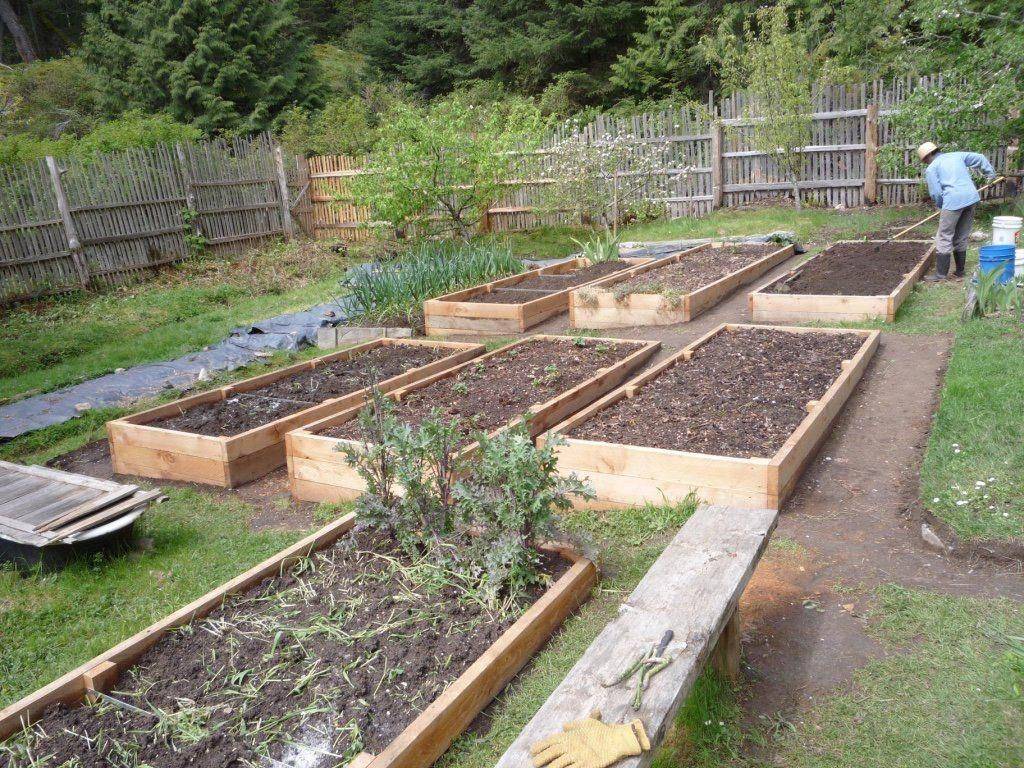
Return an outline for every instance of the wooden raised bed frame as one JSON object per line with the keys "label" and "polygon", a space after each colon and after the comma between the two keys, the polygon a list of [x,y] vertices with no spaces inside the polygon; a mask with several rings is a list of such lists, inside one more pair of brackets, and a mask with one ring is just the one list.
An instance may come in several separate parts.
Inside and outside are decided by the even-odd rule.
{"label": "wooden raised bed frame", "polygon": [[759,260],[686,294],[676,297],[669,297],[659,293],[632,293],[620,300],[615,297],[614,286],[626,279],[649,273],[667,265],[683,261],[690,255],[712,248],[735,245],[731,243],[714,244],[707,243],[661,258],[629,271],[627,275],[614,274],[571,292],[569,300],[570,327],[594,329],[655,325],[667,325],[688,322],[721,301],[740,287],[751,282],[791,257],[795,253],[792,245],[779,248]]}
{"label": "wooden raised bed frame", "polygon": [[284,436],[288,431],[364,402],[370,390],[365,388],[331,399],[258,427],[230,436],[211,436],[153,426],[150,422],[178,414],[194,406],[224,400],[236,393],[258,390],[279,379],[337,361],[349,359],[381,346],[428,346],[452,350],[451,354],[426,365],[411,369],[380,383],[379,389],[388,392],[482,355],[484,347],[478,344],[429,340],[377,339],[351,348],[273,371],[226,386],[194,395],[106,423],[114,472],[123,474],[199,483],[232,488],[262,476],[285,464]]}
{"label": "wooden raised bed frame", "polygon": [[742,458],[588,440],[566,437],[566,443],[556,448],[560,473],[577,473],[596,490],[595,500],[576,500],[580,506],[600,508],[630,507],[647,503],[670,504],[684,500],[692,491],[705,503],[729,505],[749,509],[778,509],[792,490],[800,474],[830,430],[830,426],[852,392],[878,346],[880,331],[724,324],[538,438],[539,446],[556,434],[565,436],[570,430],[621,399],[633,397],[637,391],[672,366],[687,363],[695,350],[720,332],[745,328],[770,329],[794,333],[851,333],[861,335],[865,340],[853,358],[842,362],[842,371],[820,400],[807,403],[808,414],[773,457]]}
{"label": "wooden raised bed frame", "polygon": [[[355,420],[362,406],[357,406],[288,433],[286,437],[288,473],[292,495],[298,500],[337,503],[355,500],[365,489],[365,484],[354,468],[348,465],[345,454],[338,448],[343,445],[358,447],[357,441],[317,434],[321,431]],[[637,350],[618,362],[596,373],[593,377],[545,402],[531,406],[529,425],[531,436],[535,437],[622,383],[660,348],[660,342],[589,338],[588,340],[637,345]],[[505,352],[514,347],[545,339],[568,340],[565,336],[534,335],[499,348],[481,357],[417,382],[388,396],[398,401],[408,392],[423,388],[441,379],[456,375],[467,366]],[[523,420],[518,416],[504,426],[492,431],[492,436]],[[474,451],[477,444],[471,443],[461,450],[466,453]]]}
{"label": "wooden raised bed frame", "polygon": [[[597,580],[597,570],[592,562],[562,547],[549,546],[574,564],[532,606],[398,735],[378,756],[361,755],[361,762],[374,768],[428,768],[528,661],[562,622],[586,599]],[[6,739],[39,718],[48,706],[60,702],[71,706],[86,699],[90,691],[105,691],[114,685],[119,673],[132,665],[169,631],[204,617],[221,605],[227,596],[243,592],[266,578],[282,573],[297,560],[332,545],[353,527],[356,516],[348,514],[206,594],[33,693],[0,711],[0,740]]]}
{"label": "wooden raised bed frame", "polygon": [[[923,256],[914,267],[889,294],[876,296],[858,295],[780,294],[767,292],[775,284],[792,276],[795,272],[821,255],[817,255],[788,273],[761,286],[749,294],[748,301],[752,322],[777,322],[781,323],[810,321],[855,322],[882,318],[886,322],[894,322],[898,309],[912,291],[914,286],[926,273],[934,261],[935,250],[932,246],[926,248]],[[926,247],[930,241],[899,241],[917,243]],[[883,245],[886,241],[866,241]],[[838,244],[864,241],[839,241]]]}
{"label": "wooden raised bed frame", "polygon": [[[471,331],[488,334],[522,333],[552,316],[568,310],[570,291],[582,286],[560,290],[524,303],[508,304],[472,302],[467,299],[503,288],[513,288],[525,280],[536,276],[565,274],[591,265],[586,259],[576,258],[452,293],[424,302],[425,331],[428,335],[443,334]],[[652,260],[643,258],[622,258],[625,262],[637,267]],[[604,279],[599,278],[585,286]]]}

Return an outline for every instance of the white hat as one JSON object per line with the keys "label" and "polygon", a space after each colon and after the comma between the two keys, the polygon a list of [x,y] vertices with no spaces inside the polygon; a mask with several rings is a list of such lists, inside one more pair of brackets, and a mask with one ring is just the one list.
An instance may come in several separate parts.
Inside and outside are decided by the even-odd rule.
{"label": "white hat", "polygon": [[929,141],[922,144],[918,147],[917,152],[919,159],[923,161],[927,157],[934,152],[938,151],[938,146],[934,143]]}

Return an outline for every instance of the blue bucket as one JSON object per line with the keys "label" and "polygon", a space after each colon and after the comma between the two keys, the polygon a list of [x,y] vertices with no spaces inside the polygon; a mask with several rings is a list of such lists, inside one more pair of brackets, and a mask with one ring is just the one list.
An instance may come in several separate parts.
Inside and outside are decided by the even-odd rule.
{"label": "blue bucket", "polygon": [[1013,244],[999,244],[997,245],[985,245],[980,247],[979,262],[980,273],[985,274],[1001,270],[1003,271],[999,278],[999,283],[1004,284],[1012,280],[1014,273],[1015,248]]}

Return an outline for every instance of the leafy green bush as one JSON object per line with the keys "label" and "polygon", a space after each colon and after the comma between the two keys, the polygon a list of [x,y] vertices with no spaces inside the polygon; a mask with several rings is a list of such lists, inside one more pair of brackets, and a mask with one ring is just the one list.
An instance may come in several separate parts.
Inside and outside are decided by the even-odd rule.
{"label": "leafy green bush", "polygon": [[374,142],[376,117],[372,114],[365,101],[358,96],[331,97],[322,110],[314,111],[298,106],[285,110],[280,117],[281,126],[278,132],[281,141],[290,153],[303,155],[334,154],[360,155],[366,153]]}
{"label": "leafy green bush", "polygon": [[447,420],[435,414],[416,428],[398,421],[393,401],[374,390],[370,404],[359,413],[360,445],[343,444],[341,449],[368,487],[355,504],[360,525],[391,533],[412,558],[428,557],[474,582],[490,605],[514,602],[541,579],[540,556],[534,545],[553,536],[553,514],[570,509],[572,496],[590,493],[576,476],[558,476],[553,443],[539,449],[533,446],[527,427],[522,424],[493,437],[477,432],[470,437],[480,445],[471,457],[460,453],[464,432],[459,420]]}
{"label": "leafy green bush", "polygon": [[471,244],[425,241],[410,249],[406,256],[392,264],[373,269],[355,269],[346,279],[346,285],[362,310],[363,317],[377,319],[408,319],[419,313],[423,301],[456,290],[503,276],[522,272],[523,264],[507,246],[496,244]]}
{"label": "leafy green bush", "polygon": [[424,105],[396,101],[382,118],[369,172],[356,177],[351,188],[357,201],[372,208],[375,218],[401,230],[411,226],[419,233],[449,232],[467,239],[487,208],[509,189],[503,180],[512,178],[519,159],[511,152],[521,145],[533,143],[540,135],[542,123],[537,107],[528,99],[514,98],[491,104],[473,103],[466,95],[457,93]]}
{"label": "leafy green bush", "polygon": [[26,134],[16,134],[0,139],[0,163],[7,164],[37,160],[47,155],[93,158],[101,154],[136,147],[151,147],[161,143],[169,143],[195,141],[203,137],[201,132],[195,127],[178,123],[166,114],[144,115],[137,112],[127,112],[118,119],[101,124],[93,130],[78,139],[66,135],[58,139],[38,139]]}
{"label": "leafy green bush", "polygon": [[572,495],[588,496],[588,490],[576,475],[565,477],[558,475],[554,441],[547,442],[543,448],[535,448],[525,425],[521,424],[494,437],[478,434],[479,453],[467,462],[464,476],[456,482],[454,492],[459,519],[476,533],[466,551],[474,568],[479,568],[484,593],[492,603],[504,594],[519,595],[539,581],[540,554],[530,544],[552,537],[554,514],[572,509]]}

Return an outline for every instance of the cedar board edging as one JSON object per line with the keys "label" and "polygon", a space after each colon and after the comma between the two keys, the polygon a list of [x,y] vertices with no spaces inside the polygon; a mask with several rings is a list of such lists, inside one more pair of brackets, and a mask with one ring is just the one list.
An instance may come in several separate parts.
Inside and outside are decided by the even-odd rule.
{"label": "cedar board edging", "polygon": [[651,325],[668,325],[692,321],[696,317],[717,304],[742,286],[755,280],[793,255],[796,249],[791,245],[781,247],[752,263],[678,297],[671,298],[659,293],[632,293],[620,300],[615,297],[613,286],[627,279],[652,272],[670,264],[682,261],[691,254],[717,247],[728,247],[731,243],[706,243],[668,256],[632,270],[628,275],[612,275],[594,284],[572,290],[569,301],[570,328],[612,328]]}
{"label": "cedar board edging", "polygon": [[[363,406],[359,405],[287,433],[285,438],[289,485],[294,499],[305,501],[337,503],[355,500],[365,489],[365,484],[356,471],[348,464],[340,446],[360,448],[360,441],[320,435],[321,431],[354,420]],[[621,360],[596,372],[593,376],[570,389],[529,407],[531,436],[535,437],[621,384],[661,347],[660,341],[589,337],[587,341],[601,341],[635,346],[636,350]],[[482,356],[394,391],[386,396],[399,402],[408,392],[421,389],[439,380],[457,375],[464,368],[517,347],[539,340],[569,341],[569,337],[543,334],[536,334],[500,347]],[[493,436],[523,421],[519,415],[491,432]],[[475,442],[462,447],[460,455],[469,455],[478,448]]]}
{"label": "cedar board edging", "polygon": [[[566,441],[555,449],[560,473],[576,473],[593,486],[597,496],[594,500],[576,499],[576,506],[595,508],[627,507],[647,503],[677,503],[693,492],[705,503],[730,505],[750,509],[779,509],[793,488],[805,466],[830,431],[831,425],[857,384],[877,348],[881,332],[876,331],[739,324],[722,324],[674,355],[577,413],[537,439],[540,446],[557,433]],[[808,413],[773,457],[742,458],[571,438],[565,433],[621,399],[630,397],[673,365],[688,363],[695,350],[719,333],[743,328],[766,329],[795,333],[853,333],[865,339],[853,357],[842,362],[842,371],[820,399],[806,404]]]}
{"label": "cedar board edging", "polygon": [[[748,294],[748,304],[752,321],[758,322],[847,321],[852,322],[879,319],[892,323],[899,308],[912,291],[915,284],[923,277],[934,261],[935,251],[934,244],[926,248],[922,257],[889,294],[869,295],[825,295],[821,294],[769,293],[768,289],[791,276],[826,252],[828,248],[787,273],[759,287]],[[898,242],[929,245],[931,241],[916,240]],[[835,245],[864,241],[838,241]],[[884,245],[887,241],[865,241]]]}
{"label": "cedar board edging", "polygon": [[415,346],[448,349],[451,353],[440,359],[408,370],[379,383],[379,389],[387,392],[473,359],[485,351],[482,344],[446,341],[384,338],[374,340],[159,406],[106,422],[113,467],[116,473],[232,487],[251,481],[285,464],[284,436],[288,431],[350,407],[364,403],[371,389],[367,387],[327,400],[268,423],[230,436],[213,436],[155,426],[149,422],[180,413],[201,404],[221,401],[237,393],[256,391],[282,378],[338,361],[351,359],[382,346]]}
{"label": "cedar board edging", "polygon": [[[419,715],[369,764],[375,768],[429,768],[505,685],[515,676],[572,612],[584,602],[597,581],[598,570],[591,561],[560,545],[541,546],[573,562],[569,569]],[[350,513],[285,549],[38,690],[0,711],[0,742],[29,726],[51,705],[58,702],[73,705],[86,699],[89,691],[110,689],[119,675],[173,629],[205,617],[224,602],[229,595],[240,593],[266,578],[282,574],[295,561],[333,544],[354,527],[355,513]]]}
{"label": "cedar board edging", "polygon": [[[522,333],[546,319],[567,310],[569,306],[569,295],[572,290],[597,283],[607,278],[598,278],[582,285],[563,289],[526,302],[513,304],[471,302],[466,300],[502,288],[513,288],[519,283],[536,276],[565,274],[591,265],[585,258],[579,257],[458,291],[425,301],[423,306],[426,335],[431,335],[468,331],[489,334]],[[623,270],[623,274],[629,274],[636,268],[650,262],[650,258],[624,257],[622,261],[635,265],[631,269]]]}

